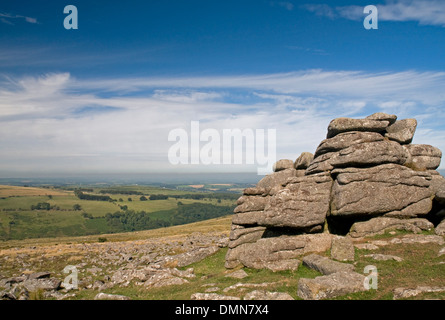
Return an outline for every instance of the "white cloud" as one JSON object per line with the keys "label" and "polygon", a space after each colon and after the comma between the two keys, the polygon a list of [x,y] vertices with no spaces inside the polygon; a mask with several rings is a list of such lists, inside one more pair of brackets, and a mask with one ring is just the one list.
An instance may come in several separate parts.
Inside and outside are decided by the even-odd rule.
{"label": "white cloud", "polygon": [[[445,27],[445,2],[441,0],[386,0],[384,4],[373,3],[378,9],[378,18],[382,21],[416,21],[421,25],[433,25]],[[358,5],[332,7],[323,3],[322,5],[304,5],[303,8],[320,16],[325,16],[332,19],[340,17],[352,20],[362,20],[367,15],[363,13],[364,6],[356,6]]]}
{"label": "white cloud", "polygon": [[[138,172],[142,171],[197,170],[197,167],[179,168],[168,164],[168,149],[172,144],[167,141],[169,131],[176,128],[190,129],[190,121],[199,121],[202,129],[276,129],[278,158],[294,158],[304,151],[314,151],[320,141],[324,139],[329,121],[339,116],[360,117],[379,111],[397,114],[400,118],[415,117],[419,120],[419,136],[416,141],[426,141],[434,135],[433,144],[445,151],[445,139],[437,138],[445,136],[443,104],[444,100],[445,74],[440,72],[418,72],[414,71],[378,73],[309,70],[296,72],[274,74],[170,78],[155,78],[75,79],[68,73],[47,74],[39,77],[5,78],[0,82],[0,171],[27,170]],[[214,170],[241,170],[248,167],[216,167]],[[209,166],[199,170],[209,170]]]}
{"label": "white cloud", "polygon": [[36,18],[24,16],[22,15],[16,15],[8,13],[4,13],[0,12],[0,21],[6,24],[13,25],[15,24],[10,20],[21,19],[22,19],[27,22],[33,24],[38,24],[38,22]]}

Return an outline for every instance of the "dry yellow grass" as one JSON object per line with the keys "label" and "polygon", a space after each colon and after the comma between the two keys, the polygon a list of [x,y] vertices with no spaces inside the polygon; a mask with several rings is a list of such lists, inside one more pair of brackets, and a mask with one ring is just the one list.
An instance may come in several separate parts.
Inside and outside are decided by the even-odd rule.
{"label": "dry yellow grass", "polygon": [[[98,242],[98,238],[106,238],[108,242],[135,241],[153,238],[163,238],[159,241],[170,241],[196,232],[207,233],[219,233],[229,235],[231,228],[232,215],[193,223],[188,224],[156,229],[124,233],[93,235],[89,236],[71,237],[44,238],[17,240],[12,240],[0,242],[0,255],[17,253],[17,248],[46,246],[56,246],[53,250],[61,250],[60,244],[70,244],[93,243]],[[9,247],[11,251],[6,251]]]}
{"label": "dry yellow grass", "polygon": [[205,186],[202,184],[198,185],[190,185],[188,186],[196,189],[202,188]]}
{"label": "dry yellow grass", "polygon": [[41,188],[31,187],[10,186],[4,185],[0,185],[0,197],[21,196],[39,196],[56,195],[54,196],[61,195],[66,195],[70,193],[57,190]]}

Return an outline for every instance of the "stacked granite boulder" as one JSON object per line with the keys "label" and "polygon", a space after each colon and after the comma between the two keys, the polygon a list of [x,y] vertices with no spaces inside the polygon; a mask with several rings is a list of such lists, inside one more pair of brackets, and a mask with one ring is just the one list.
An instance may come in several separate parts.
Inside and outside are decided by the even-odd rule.
{"label": "stacked granite boulder", "polygon": [[377,217],[388,222],[379,222],[383,229],[388,223],[392,225],[411,226],[413,230],[428,228],[438,224],[443,216],[442,209],[445,205],[445,180],[436,170],[440,164],[442,153],[438,148],[428,145],[411,144],[417,125],[416,119],[397,120],[396,116],[383,113],[377,113],[362,119],[336,118],[329,124],[327,138],[320,143],[314,154],[304,152],[295,160],[279,160],[274,166],[274,173],[266,176],[254,187],[245,189],[243,195],[239,198],[234,212],[228,252],[226,258],[226,268],[233,268],[239,265],[254,268],[265,268],[280,270],[297,268],[299,262],[296,258],[310,252],[322,252],[329,249],[335,234],[357,236],[356,229],[362,230]]}

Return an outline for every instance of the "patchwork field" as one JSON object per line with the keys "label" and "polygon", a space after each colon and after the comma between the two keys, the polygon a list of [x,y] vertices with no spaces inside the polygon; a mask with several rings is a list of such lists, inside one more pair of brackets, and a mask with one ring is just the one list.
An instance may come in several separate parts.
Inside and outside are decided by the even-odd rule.
{"label": "patchwork field", "polygon": [[[0,186],[0,240],[4,240],[49,237],[77,236],[151,229],[192,222],[229,214],[233,211],[237,194],[200,192],[194,192],[147,186],[91,187],[83,187],[81,193],[91,198],[85,199],[80,199],[74,188],[40,188],[32,187]],[[105,197],[107,201],[103,201],[100,197]]]}

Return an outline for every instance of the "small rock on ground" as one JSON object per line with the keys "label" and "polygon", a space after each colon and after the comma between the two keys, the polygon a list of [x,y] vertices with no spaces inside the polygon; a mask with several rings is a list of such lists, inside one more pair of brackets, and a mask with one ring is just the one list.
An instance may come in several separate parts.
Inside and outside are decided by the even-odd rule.
{"label": "small rock on ground", "polygon": [[102,293],[103,292],[99,293],[95,296],[94,300],[130,300],[130,298],[122,295],[118,295]]}
{"label": "small rock on ground", "polygon": [[281,292],[273,292],[262,290],[255,290],[251,292],[250,292],[244,296],[244,300],[294,300],[294,298],[287,293]]}

